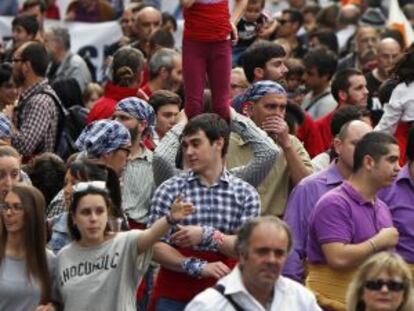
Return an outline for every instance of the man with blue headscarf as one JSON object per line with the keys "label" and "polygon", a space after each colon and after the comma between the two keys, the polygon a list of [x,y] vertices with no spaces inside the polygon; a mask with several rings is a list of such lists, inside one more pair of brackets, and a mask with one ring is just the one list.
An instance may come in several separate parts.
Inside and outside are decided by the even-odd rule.
{"label": "man with blue headscarf", "polygon": [[80,157],[84,157],[97,160],[100,163],[110,167],[121,177],[129,156],[131,145],[131,136],[127,128],[116,120],[104,120],[99,120],[85,127],[75,143],[77,147],[81,152]]}
{"label": "man with blue headscarf", "polygon": [[[287,94],[284,88],[276,82],[268,80],[263,80],[255,83],[247,90],[240,100],[242,105],[250,118],[272,138],[281,148],[282,152],[275,162],[271,170],[264,181],[260,185],[258,189],[261,199],[261,210],[262,214],[271,214],[279,217],[283,215],[290,187],[295,185],[303,178],[312,172],[312,167],[309,156],[301,143],[295,136],[289,135],[288,124],[284,121],[287,103]],[[232,135],[230,140],[229,151],[227,157],[227,167],[231,168],[244,165],[250,161],[252,154],[250,147],[238,135]]]}

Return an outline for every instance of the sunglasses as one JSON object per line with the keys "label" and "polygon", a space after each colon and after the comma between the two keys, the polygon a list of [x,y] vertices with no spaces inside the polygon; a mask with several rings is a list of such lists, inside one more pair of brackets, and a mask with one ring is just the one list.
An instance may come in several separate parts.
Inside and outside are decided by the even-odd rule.
{"label": "sunglasses", "polygon": [[370,280],[365,282],[365,288],[366,288],[373,291],[380,291],[383,287],[385,284],[389,291],[395,292],[399,292],[404,290],[405,288],[405,283],[401,281],[395,281],[391,280],[385,281],[381,279],[377,279],[375,280]]}

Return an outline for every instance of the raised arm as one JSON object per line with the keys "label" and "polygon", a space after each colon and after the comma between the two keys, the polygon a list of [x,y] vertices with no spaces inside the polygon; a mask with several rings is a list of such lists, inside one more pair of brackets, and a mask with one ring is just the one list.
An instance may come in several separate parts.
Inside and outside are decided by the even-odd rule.
{"label": "raised arm", "polygon": [[168,131],[154,151],[152,164],[153,168],[154,180],[157,187],[166,180],[172,177],[180,172],[182,170],[177,169],[175,165],[175,160],[177,152],[180,147],[180,136],[185,126],[185,123],[178,123],[169,131]]}
{"label": "raised arm", "polygon": [[248,118],[243,116],[232,109],[231,116],[231,129],[241,137],[244,142],[249,144],[253,154],[252,158],[247,165],[230,169],[230,172],[236,176],[246,181],[254,187],[257,187],[264,180],[271,169],[275,161],[280,154],[280,149],[266,133],[258,127],[256,125],[253,121]]}

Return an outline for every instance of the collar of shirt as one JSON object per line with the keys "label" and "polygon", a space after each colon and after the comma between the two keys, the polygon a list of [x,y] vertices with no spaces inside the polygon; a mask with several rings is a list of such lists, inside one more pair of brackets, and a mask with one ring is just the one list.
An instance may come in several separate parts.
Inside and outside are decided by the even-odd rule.
{"label": "collar of shirt", "polygon": [[152,160],[152,155],[153,157],[152,151],[149,150],[145,145],[141,144],[142,151],[139,155],[132,157],[131,157],[130,161],[141,160],[148,161],[146,162],[151,162]]}
{"label": "collar of shirt", "polygon": [[410,175],[408,164],[407,162],[407,164],[403,166],[395,180],[395,183],[406,182],[408,182],[413,188],[414,186],[414,180]]}
{"label": "collar of shirt", "polygon": [[[214,187],[218,185],[219,185],[220,182],[225,182],[223,183],[229,184],[230,182],[230,174],[228,170],[226,169],[224,169],[221,174],[219,180],[220,181],[215,183],[210,187]],[[200,180],[199,175],[193,172],[194,171],[190,171],[188,172],[187,181],[190,182],[197,180],[201,185],[203,185]]]}
{"label": "collar of shirt", "polygon": [[352,186],[349,182],[345,181],[342,183],[342,187],[344,191],[352,200],[358,204],[358,205],[363,206],[375,207],[377,200],[377,198],[376,197],[374,202],[372,202],[368,201],[362,197],[362,195],[354,188]]}
{"label": "collar of shirt", "polygon": [[341,184],[344,180],[344,179],[338,170],[336,165],[336,161],[333,161],[328,167],[326,170],[326,181],[328,185],[336,185]]}
{"label": "collar of shirt", "polygon": [[44,79],[34,84],[27,89],[22,93],[20,97],[20,101],[23,101],[39,91],[41,89],[48,83],[48,79]]}

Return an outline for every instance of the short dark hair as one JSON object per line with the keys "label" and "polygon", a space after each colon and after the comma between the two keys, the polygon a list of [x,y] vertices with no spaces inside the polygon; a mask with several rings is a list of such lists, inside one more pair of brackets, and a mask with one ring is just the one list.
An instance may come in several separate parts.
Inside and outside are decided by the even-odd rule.
{"label": "short dark hair", "polygon": [[290,58],[286,60],[285,65],[287,67],[288,71],[286,75],[287,79],[288,78],[292,76],[303,76],[303,75],[305,72],[305,67],[302,60],[298,58]]}
{"label": "short dark hair", "polygon": [[313,38],[317,38],[321,44],[337,55],[339,50],[338,38],[337,37],[335,32],[331,30],[318,30],[311,32],[309,35],[309,41]]}
{"label": "short dark hair", "polygon": [[152,106],[156,114],[157,114],[160,108],[165,105],[177,105],[180,110],[182,103],[182,102],[181,98],[175,93],[171,91],[167,90],[158,90],[153,93],[149,99],[148,103]]}
{"label": "short dark hair", "polygon": [[314,67],[317,69],[319,76],[327,76],[330,80],[336,70],[338,62],[335,54],[331,51],[324,47],[317,47],[319,48],[312,49],[305,55],[303,60],[304,64],[307,69]]}
{"label": "short dark hair", "polygon": [[399,81],[393,78],[391,78],[389,79],[384,81],[380,86],[378,90],[378,96],[379,100],[381,103],[383,105],[388,103],[391,97],[393,91],[399,83]]}
{"label": "short dark hair", "polygon": [[406,53],[404,53],[402,58],[398,61],[394,68],[394,73],[396,76],[399,82],[404,82],[408,84],[413,81],[414,81],[414,43],[407,49]]}
{"label": "short dark hair", "polygon": [[38,6],[40,7],[41,14],[42,13],[46,12],[47,9],[47,5],[45,1],[43,0],[26,0],[23,5],[23,12],[33,7]]}
{"label": "short dark hair", "polygon": [[112,68],[113,77],[112,78],[114,84],[121,86],[128,87],[136,81],[138,72],[142,71],[144,64],[144,57],[142,53],[137,49],[130,47],[123,47],[116,51],[113,57]]}
{"label": "short dark hair", "polygon": [[21,56],[22,59],[30,62],[33,71],[37,76],[41,77],[45,77],[49,61],[48,55],[46,50],[43,44],[39,42],[33,41],[27,44],[22,51]]}
{"label": "short dark hair", "polygon": [[1,64],[0,65],[0,87],[9,82],[10,82],[12,75],[12,69],[11,64],[7,63],[3,63]]}
{"label": "short dark hair", "polygon": [[351,84],[350,81],[350,77],[357,75],[363,75],[363,74],[360,70],[352,68],[348,68],[339,71],[335,74],[332,80],[331,85],[331,92],[334,98],[338,103],[339,101],[339,91],[349,92],[348,91],[348,90]]}
{"label": "short dark hair", "polygon": [[264,68],[267,62],[273,58],[281,58],[286,56],[286,52],[282,46],[276,43],[263,40],[259,40],[253,44],[248,48],[243,53],[241,57],[241,64],[245,73],[247,79],[251,84],[254,80],[254,72],[255,68]]}
{"label": "short dark hair", "polygon": [[371,112],[364,107],[359,106],[355,105],[344,105],[339,108],[333,113],[332,118],[330,125],[331,132],[333,137],[337,136],[340,132],[343,125],[351,121],[355,120],[359,120],[363,117],[369,117]]}
{"label": "short dark hair", "polygon": [[306,5],[305,6],[302,10],[302,15],[309,14],[309,13],[314,15],[315,17],[317,14],[321,9],[322,8],[318,5],[314,3],[311,3]]}
{"label": "short dark hair", "polygon": [[295,22],[299,24],[299,28],[302,26],[303,22],[303,17],[302,13],[299,10],[291,8],[290,9],[286,9],[282,11],[282,14],[289,14],[290,16],[290,20],[291,22]]}
{"label": "short dark hair", "polygon": [[35,37],[39,29],[39,24],[35,16],[31,15],[24,15],[24,14],[15,17],[12,22],[12,28],[14,28],[18,26],[20,26],[25,29],[26,32],[34,37]]}
{"label": "short dark hair", "polygon": [[175,41],[173,35],[168,31],[161,29],[159,29],[154,32],[151,35],[149,39],[149,43],[152,49],[153,48],[157,46],[157,45],[164,48],[168,48],[173,49],[175,45]]}
{"label": "short dark hair", "polygon": [[293,135],[296,135],[295,130],[294,132],[295,126],[296,123],[300,127],[303,123],[305,119],[305,113],[301,107],[301,106],[292,103],[288,103],[286,107],[286,109],[285,120],[289,128],[289,133]]}
{"label": "short dark hair", "polygon": [[177,29],[177,22],[175,17],[169,13],[168,12],[164,12],[161,14],[162,26],[164,26],[167,22],[171,22],[173,26],[174,31],[178,30]]}
{"label": "short dark hair", "polygon": [[371,132],[364,135],[362,139],[358,142],[355,148],[354,156],[354,160],[353,171],[355,173],[363,167],[363,162],[364,158],[368,155],[373,158],[375,162],[379,161],[381,157],[387,155],[389,151],[388,145],[398,145],[396,139],[392,136],[386,133],[382,132],[378,132],[374,131],[376,132]]}
{"label": "short dark hair", "polygon": [[414,125],[411,125],[411,127],[409,130],[407,139],[406,154],[407,158],[409,162],[414,162]]}
{"label": "short dark hair", "polygon": [[226,154],[228,149],[230,133],[230,129],[227,123],[223,118],[218,115],[214,113],[203,113],[191,119],[186,125],[182,133],[182,137],[184,137],[195,134],[200,130],[204,132],[211,144],[221,138],[224,138],[224,143],[221,156],[224,158]]}

